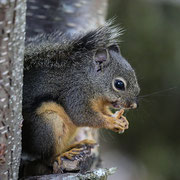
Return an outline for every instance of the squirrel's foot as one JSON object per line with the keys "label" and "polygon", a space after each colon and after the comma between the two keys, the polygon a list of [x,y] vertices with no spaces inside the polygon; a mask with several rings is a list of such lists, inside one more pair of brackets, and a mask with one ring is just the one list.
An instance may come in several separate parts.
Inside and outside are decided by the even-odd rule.
{"label": "squirrel's foot", "polygon": [[[93,140],[86,140],[88,139],[81,141],[74,144],[69,147],[66,152],[57,157],[55,163],[53,165],[53,169],[54,173],[56,173],[60,171],[61,168],[61,171],[66,170],[72,171],[76,169],[80,161],[87,157],[87,156],[91,154],[91,150],[97,143]],[[68,163],[68,167],[67,165]],[[69,169],[70,168],[72,169]]]}
{"label": "squirrel's foot", "polygon": [[115,132],[122,133],[124,132],[124,130],[128,129],[129,125],[129,123],[126,118],[126,117],[123,116],[124,111],[123,109],[121,110],[114,114],[116,115],[113,117],[111,117],[107,116],[106,119],[106,123],[105,128],[109,129]]}
{"label": "squirrel's foot", "polygon": [[90,140],[86,139],[86,140],[81,141],[74,144],[70,146],[66,152],[61,155],[61,159],[64,158],[71,160],[75,160],[83,157],[84,155],[92,153],[91,152],[91,148],[92,148],[97,144],[94,140]]}
{"label": "squirrel's foot", "polygon": [[70,146],[67,150],[68,151],[74,148],[92,148],[96,145],[98,144],[93,140],[86,139],[84,140],[83,140],[79,142],[77,142],[71,145]]}

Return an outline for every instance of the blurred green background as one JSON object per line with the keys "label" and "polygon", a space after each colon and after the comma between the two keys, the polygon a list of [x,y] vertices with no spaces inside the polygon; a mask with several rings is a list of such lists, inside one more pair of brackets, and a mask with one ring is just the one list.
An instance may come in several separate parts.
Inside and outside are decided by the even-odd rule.
{"label": "blurred green background", "polygon": [[122,54],[131,64],[135,68],[141,89],[141,96],[150,95],[146,97],[140,97],[140,106],[137,110],[129,111],[127,117],[130,123],[130,128],[124,134],[120,135],[109,131],[101,132],[102,151],[105,167],[117,166],[118,172],[109,179],[117,180],[180,180],[180,1],[170,0],[109,0],[109,6],[108,19],[116,16],[116,23],[120,24],[125,29],[125,33],[121,38],[122,42],[120,45]]}

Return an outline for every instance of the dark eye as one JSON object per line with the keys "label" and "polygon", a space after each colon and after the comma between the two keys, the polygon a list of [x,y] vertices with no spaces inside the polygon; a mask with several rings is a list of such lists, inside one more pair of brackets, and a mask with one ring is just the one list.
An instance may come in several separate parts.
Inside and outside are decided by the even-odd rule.
{"label": "dark eye", "polygon": [[113,88],[117,91],[121,91],[119,90],[124,91],[126,86],[126,85],[123,79],[121,78],[116,78],[113,83]]}

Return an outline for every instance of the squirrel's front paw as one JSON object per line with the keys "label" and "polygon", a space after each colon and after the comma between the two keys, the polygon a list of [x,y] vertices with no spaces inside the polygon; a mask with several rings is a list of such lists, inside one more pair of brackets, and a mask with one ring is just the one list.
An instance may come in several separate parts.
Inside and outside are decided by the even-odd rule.
{"label": "squirrel's front paw", "polygon": [[84,140],[70,146],[67,151],[62,154],[61,155],[57,157],[56,162],[55,161],[53,165],[53,169],[54,173],[56,173],[60,171],[75,171],[80,169],[76,169],[79,167],[79,163],[89,156],[91,154],[91,150],[97,143],[95,141],[91,140]]}
{"label": "squirrel's front paw", "polygon": [[122,133],[124,132],[124,130],[128,129],[129,125],[129,123],[126,118],[126,117],[123,116],[124,110],[120,110],[111,117],[106,117],[106,126],[105,128],[109,129],[115,132]]}

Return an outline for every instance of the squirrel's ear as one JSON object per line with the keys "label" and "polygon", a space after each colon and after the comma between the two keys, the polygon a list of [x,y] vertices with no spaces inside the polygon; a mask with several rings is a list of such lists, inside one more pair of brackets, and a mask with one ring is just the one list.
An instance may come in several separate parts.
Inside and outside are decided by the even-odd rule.
{"label": "squirrel's ear", "polygon": [[120,49],[118,45],[116,44],[109,46],[108,49],[115,52],[120,53]]}
{"label": "squirrel's ear", "polygon": [[107,49],[98,49],[94,54],[93,60],[94,60],[96,66],[96,70],[98,71],[102,71],[103,70],[103,66],[108,60],[109,62],[109,53]]}
{"label": "squirrel's ear", "polygon": [[97,62],[102,63],[108,60],[109,56],[107,49],[99,49],[95,52],[94,57],[94,61]]}

